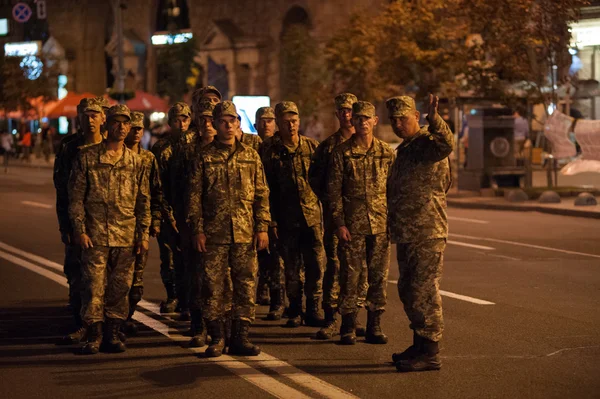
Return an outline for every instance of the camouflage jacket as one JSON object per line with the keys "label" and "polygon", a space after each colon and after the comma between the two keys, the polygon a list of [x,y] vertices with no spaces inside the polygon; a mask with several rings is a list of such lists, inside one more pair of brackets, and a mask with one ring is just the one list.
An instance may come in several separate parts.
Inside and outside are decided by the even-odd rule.
{"label": "camouflage jacket", "polygon": [[72,228],[69,216],[69,203],[68,186],[69,178],[74,163],[80,150],[90,145],[85,143],[85,138],[80,132],[72,135],[68,136],[63,139],[55,157],[53,176],[54,185],[56,190],[56,210],[59,226],[59,231],[63,234],[72,234]]}
{"label": "camouflage jacket", "polygon": [[308,174],[312,157],[318,145],[316,140],[303,136],[299,136],[299,143],[295,152],[290,153],[278,134],[266,142],[263,148],[263,162],[267,179],[271,192],[270,200],[272,217],[275,225],[285,228],[293,228],[305,225],[314,226],[321,224],[321,209],[319,200],[308,182]]}
{"label": "camouflage jacket", "polygon": [[389,178],[387,191],[389,212],[388,220],[392,241],[400,243],[404,243],[420,241],[426,239],[447,238],[448,230],[446,207],[446,193],[451,184],[451,180],[448,157],[454,148],[454,137],[450,129],[440,116],[436,115],[435,121],[428,128],[424,127],[413,138],[406,140],[397,148],[395,161]]}
{"label": "camouflage jacket", "polygon": [[175,142],[172,148],[172,154],[169,167],[169,179],[171,187],[170,200],[173,209],[173,213],[179,227],[180,233],[185,234],[189,233],[186,229],[187,225],[185,215],[185,195],[190,172],[193,166],[189,164],[195,156],[196,144],[199,133],[195,130],[188,130]]}
{"label": "camouflage jacket", "polygon": [[394,158],[393,150],[389,145],[374,137],[370,149],[365,149],[356,143],[355,136],[335,148],[332,155],[332,166],[330,171],[327,191],[329,208],[335,228],[346,226],[351,233],[369,235],[387,232],[387,215],[386,184]]}
{"label": "camouflage jacket", "polygon": [[332,166],[332,154],[334,149],[340,144],[346,141],[339,129],[338,131],[333,134],[319,144],[312,159],[312,160],[309,172],[309,181],[313,190],[323,203],[326,201],[328,177]]}
{"label": "camouflage jacket", "polygon": [[243,144],[254,149],[255,151],[259,152],[263,141],[257,134],[245,133],[243,133],[240,141]]}
{"label": "camouflage jacket", "polygon": [[139,148],[138,156],[142,159],[142,163],[146,172],[149,185],[150,205],[152,218],[151,225],[154,227],[160,227],[160,225],[163,220],[171,224],[174,223],[174,219],[172,209],[164,197],[157,159],[152,152],[141,148]]}
{"label": "camouflage jacket", "polygon": [[196,159],[187,183],[186,219],[192,234],[204,233],[207,237],[207,242],[212,244],[251,243],[255,232],[266,232],[270,223],[269,202],[269,190],[267,186],[261,161],[256,151],[236,140],[234,153],[230,153],[230,147],[215,140],[203,149]]}
{"label": "camouflage jacket", "polygon": [[181,134],[172,134],[157,141],[154,145],[151,150],[157,160],[164,198],[173,209],[172,197],[171,166],[171,162],[173,155],[173,150],[176,146],[177,143],[185,132]]}
{"label": "camouflage jacket", "polygon": [[85,148],[80,152],[74,164],[69,181],[69,214],[75,235],[87,234],[95,246],[122,247],[129,247],[142,240],[148,240],[151,220],[149,186],[142,159],[133,152],[124,146],[123,156],[113,165],[106,155],[106,143],[102,143]]}

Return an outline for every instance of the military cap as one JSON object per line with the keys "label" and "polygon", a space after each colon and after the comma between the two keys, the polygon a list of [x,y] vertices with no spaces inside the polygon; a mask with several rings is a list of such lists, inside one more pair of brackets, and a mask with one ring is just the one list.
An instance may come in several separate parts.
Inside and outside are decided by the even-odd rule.
{"label": "military cap", "polygon": [[171,120],[181,115],[191,117],[192,112],[191,111],[190,107],[184,102],[177,102],[169,109],[168,114],[168,119]]}
{"label": "military cap", "polygon": [[107,98],[103,96],[97,96],[99,97],[95,97],[94,100],[97,100],[105,111],[107,111],[111,106],[111,105]]}
{"label": "military cap", "polygon": [[293,113],[298,115],[299,113],[297,106],[294,102],[288,101],[283,101],[279,103],[278,103],[275,108],[275,114],[278,118],[279,117],[286,113]]}
{"label": "military cap", "polygon": [[342,93],[338,95],[334,98],[336,110],[341,110],[339,109],[347,108],[352,109],[353,104],[357,102],[358,101],[357,97],[353,94],[349,93]]}
{"label": "military cap", "polygon": [[360,116],[375,117],[376,115],[376,111],[374,105],[368,102],[364,101],[357,101],[357,102],[353,104],[352,109],[353,116]]}
{"label": "military cap", "polygon": [[125,116],[129,119],[131,120],[131,112],[129,108],[126,105],[122,104],[112,106],[107,112],[106,115],[107,119],[109,119],[113,117],[121,115],[121,116]]}
{"label": "military cap", "polygon": [[260,107],[256,112],[255,116],[255,120],[258,121],[261,119],[274,119],[275,115],[274,111],[272,107]]}
{"label": "military cap", "polygon": [[222,96],[220,92],[216,87],[212,86],[206,86],[195,90],[192,95],[192,98],[196,101],[197,101],[205,94],[209,92],[211,92],[215,94],[220,98],[218,99],[222,99]]}
{"label": "military cap", "polygon": [[210,101],[211,100],[205,98],[196,104],[195,103],[194,111],[195,115],[202,116],[208,116],[212,117],[213,115],[213,111],[215,107],[215,104]]}
{"label": "military cap", "polygon": [[390,98],[386,102],[386,106],[388,110],[389,117],[401,117],[406,115],[412,112],[416,111],[416,107],[415,102],[413,98],[408,96],[398,96]]}
{"label": "military cap", "polygon": [[104,111],[99,101],[95,98],[85,98],[80,101],[78,108],[79,108],[79,112],[84,113],[89,111],[93,111],[103,113]]}
{"label": "military cap", "polygon": [[140,112],[131,112],[131,127],[139,127],[144,128],[144,114]]}
{"label": "military cap", "polygon": [[216,120],[223,116],[232,116],[238,118],[237,110],[235,104],[230,101],[223,101],[223,102],[216,104],[214,108],[212,116]]}

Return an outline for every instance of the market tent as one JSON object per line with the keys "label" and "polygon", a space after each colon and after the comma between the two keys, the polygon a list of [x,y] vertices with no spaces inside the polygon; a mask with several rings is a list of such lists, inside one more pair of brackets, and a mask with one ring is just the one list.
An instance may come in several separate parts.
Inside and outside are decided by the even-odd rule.
{"label": "market tent", "polygon": [[92,98],[97,96],[91,93],[77,93],[69,92],[64,98],[59,101],[50,109],[48,111],[46,116],[49,118],[54,119],[58,118],[62,116],[73,118],[77,116],[77,106],[82,99],[87,98]]}
{"label": "market tent", "polygon": [[169,107],[167,102],[161,98],[155,95],[139,90],[135,91],[135,97],[129,100],[125,103],[131,111],[146,112],[168,112]]}

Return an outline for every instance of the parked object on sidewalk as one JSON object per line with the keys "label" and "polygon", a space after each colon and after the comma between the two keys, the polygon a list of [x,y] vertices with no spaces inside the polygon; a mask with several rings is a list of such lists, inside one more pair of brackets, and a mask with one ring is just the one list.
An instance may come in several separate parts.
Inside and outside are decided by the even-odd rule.
{"label": "parked object on sidewalk", "polygon": [[574,204],[577,206],[593,206],[597,205],[597,201],[595,197],[590,193],[586,192],[582,192],[584,193],[580,193],[576,199]]}
{"label": "parked object on sidewalk", "polygon": [[555,159],[574,157],[577,154],[575,144],[569,139],[569,135],[574,119],[558,111],[555,111],[548,119],[544,127],[544,136],[552,143],[552,154]]}
{"label": "parked object on sidewalk", "polygon": [[505,192],[505,196],[504,197],[507,201],[512,202],[523,202],[528,200],[529,199],[527,194],[521,189],[517,189],[513,190],[510,190]]}
{"label": "parked object on sidewalk", "polygon": [[560,203],[561,199],[558,193],[554,191],[550,190],[546,191],[544,191],[540,196],[538,200],[538,202],[543,203]]}

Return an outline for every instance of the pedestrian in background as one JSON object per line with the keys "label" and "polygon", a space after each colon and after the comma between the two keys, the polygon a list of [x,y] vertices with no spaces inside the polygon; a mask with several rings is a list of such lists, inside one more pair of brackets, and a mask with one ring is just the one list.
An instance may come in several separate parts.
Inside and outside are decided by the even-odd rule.
{"label": "pedestrian in background", "polygon": [[32,141],[33,140],[32,135],[26,124],[22,124],[20,129],[20,133],[21,131],[19,145],[22,149],[23,157],[24,162],[30,163],[31,161],[30,157],[31,153]]}
{"label": "pedestrian in background", "polygon": [[2,131],[0,134],[0,153],[3,157],[4,172],[8,174],[8,168],[10,156],[12,155],[13,149],[13,138],[10,133],[6,131]]}

